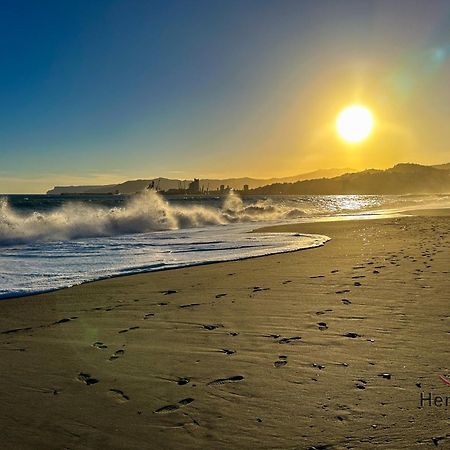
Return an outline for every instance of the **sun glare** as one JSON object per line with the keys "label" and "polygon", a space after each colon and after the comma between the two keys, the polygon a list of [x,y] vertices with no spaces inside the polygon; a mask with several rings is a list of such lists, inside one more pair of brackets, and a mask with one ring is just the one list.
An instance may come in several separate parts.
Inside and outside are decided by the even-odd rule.
{"label": "sun glare", "polygon": [[336,129],[341,138],[350,143],[357,143],[365,139],[371,132],[373,128],[373,115],[366,107],[359,105],[351,105],[342,110],[339,114],[336,121]]}

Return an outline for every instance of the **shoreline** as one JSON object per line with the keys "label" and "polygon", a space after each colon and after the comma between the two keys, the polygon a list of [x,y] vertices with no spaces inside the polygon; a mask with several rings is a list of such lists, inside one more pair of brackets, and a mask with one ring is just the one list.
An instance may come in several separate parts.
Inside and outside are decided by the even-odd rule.
{"label": "shoreline", "polygon": [[[184,265],[180,265],[175,267],[160,267],[146,270],[146,269],[138,271],[120,274],[111,275],[81,282],[70,286],[55,288],[42,291],[37,291],[19,295],[7,296],[0,295],[0,302],[6,300],[10,300],[50,293],[98,282],[118,278],[142,274],[170,271],[194,267],[198,267],[230,262],[235,262],[276,255],[303,251],[324,246],[330,239],[328,236],[314,234],[313,232],[304,236],[315,236],[328,239],[323,243],[315,244],[308,247],[290,250],[274,251],[276,252],[259,255],[246,256],[224,260],[205,261],[194,263],[188,263]],[[249,233],[255,233],[260,232],[259,229],[249,231]],[[275,225],[276,228],[284,226],[282,225]]]}
{"label": "shoreline", "polygon": [[[327,217],[317,217],[316,220],[309,222],[298,222],[287,224],[282,224],[262,226],[250,231],[250,233],[271,233],[284,232],[282,233],[294,232],[301,225],[310,225],[326,223],[368,220],[381,220],[391,218],[395,218],[413,216],[450,216],[450,208],[444,208],[424,209],[417,208],[410,210],[378,211],[371,213],[362,213],[358,215],[347,215]],[[216,264],[227,262],[239,261],[256,258],[261,258],[273,255],[296,252],[324,246],[327,242],[314,246],[299,249],[282,251],[261,255],[249,256],[221,261],[207,261],[196,263],[191,263],[174,267],[165,267],[112,275],[93,279],[69,286],[55,288],[16,295],[0,295],[0,301],[16,299],[55,292],[101,281],[117,278],[149,273],[176,270],[191,267],[200,267],[205,265]],[[311,230],[307,235],[319,235]],[[321,235],[329,240],[332,238],[326,235]]]}

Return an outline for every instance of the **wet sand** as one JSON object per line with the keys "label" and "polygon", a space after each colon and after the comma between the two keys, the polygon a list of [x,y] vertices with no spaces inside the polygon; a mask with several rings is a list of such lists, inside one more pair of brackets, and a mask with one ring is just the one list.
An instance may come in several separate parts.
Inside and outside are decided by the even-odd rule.
{"label": "wet sand", "polygon": [[429,210],[421,216],[358,221],[345,221],[284,226],[281,231],[324,234],[333,239],[321,248],[240,261],[109,279],[43,295],[0,301],[0,355],[2,408],[0,414],[3,449],[243,449],[257,448],[334,449],[354,448],[413,449],[450,447],[450,406],[420,403],[420,396],[450,396],[450,388],[438,378],[450,372],[450,275],[450,216]]}

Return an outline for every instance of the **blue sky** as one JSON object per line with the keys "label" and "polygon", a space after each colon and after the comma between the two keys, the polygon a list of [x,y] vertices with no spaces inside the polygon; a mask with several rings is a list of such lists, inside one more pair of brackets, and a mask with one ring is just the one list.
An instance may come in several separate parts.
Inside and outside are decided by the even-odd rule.
{"label": "blue sky", "polygon": [[[442,162],[450,160],[449,94],[450,4],[446,1],[266,1],[234,0],[198,1],[69,1],[0,1],[0,52],[2,63],[0,74],[0,192],[39,192],[54,184],[105,183],[141,177],[283,176],[326,167],[385,167],[399,161]],[[327,128],[341,107],[356,100],[373,108],[380,126],[377,135],[361,149],[347,149]]]}

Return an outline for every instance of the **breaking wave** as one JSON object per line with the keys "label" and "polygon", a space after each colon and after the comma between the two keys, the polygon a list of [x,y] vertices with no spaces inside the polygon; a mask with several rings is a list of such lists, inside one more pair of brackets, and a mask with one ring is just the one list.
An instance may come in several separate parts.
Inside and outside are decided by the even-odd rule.
{"label": "breaking wave", "polygon": [[108,208],[77,202],[65,204],[51,211],[43,212],[21,213],[13,209],[6,199],[0,199],[0,245],[6,245],[39,241],[71,240],[80,238],[114,236],[128,234],[181,229],[240,222],[291,219],[305,215],[300,209],[273,203],[270,199],[260,200],[246,205],[233,191],[226,197],[221,208],[196,205],[182,206],[171,204],[156,192],[148,190],[132,197],[125,206]]}

